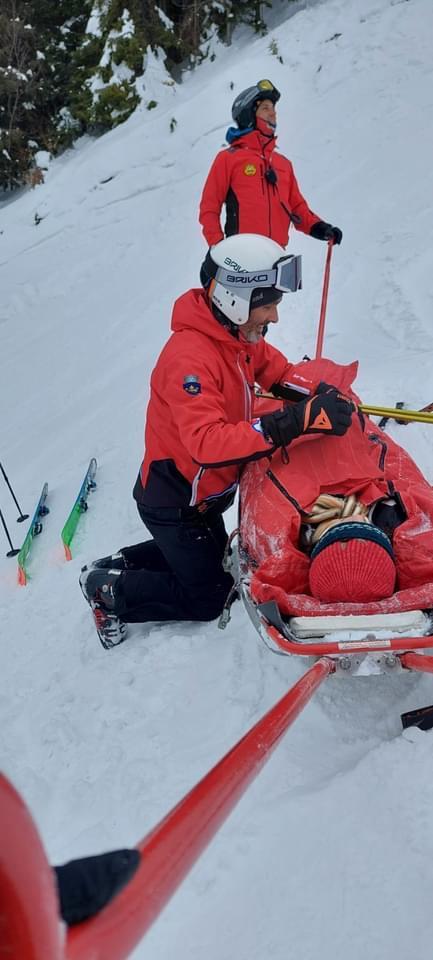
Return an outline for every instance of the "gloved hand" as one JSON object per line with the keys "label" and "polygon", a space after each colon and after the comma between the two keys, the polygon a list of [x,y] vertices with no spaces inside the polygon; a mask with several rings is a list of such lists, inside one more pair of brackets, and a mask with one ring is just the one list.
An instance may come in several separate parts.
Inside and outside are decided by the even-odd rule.
{"label": "gloved hand", "polygon": [[126,885],[138,868],[140,861],[140,852],[136,849],[123,849],[74,860],[54,868],[57,882],[61,918],[70,926],[81,922],[95,915]]}
{"label": "gloved hand", "polygon": [[263,433],[265,437],[276,446],[285,446],[298,437],[305,434],[318,433],[341,436],[345,434],[351,423],[354,404],[332,387],[325,392],[283,410],[263,415],[260,420]]}
{"label": "gloved hand", "polygon": [[320,240],[327,241],[332,239],[334,244],[338,245],[341,244],[343,234],[341,229],[328,223],[321,221],[319,221],[311,227],[310,236]]}
{"label": "gloved hand", "polygon": [[326,393],[330,391],[334,391],[339,392],[339,388],[332,384],[328,384],[328,383],[324,381],[320,381],[315,390],[315,394],[321,394]]}

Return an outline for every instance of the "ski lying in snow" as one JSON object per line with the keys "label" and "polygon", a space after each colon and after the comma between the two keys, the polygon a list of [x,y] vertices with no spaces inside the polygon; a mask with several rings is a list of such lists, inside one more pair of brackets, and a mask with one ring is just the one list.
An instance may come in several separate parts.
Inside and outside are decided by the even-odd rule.
{"label": "ski lying in snow", "polygon": [[62,530],[61,536],[67,561],[72,559],[71,544],[82,513],[87,511],[88,507],[88,493],[96,488],[95,478],[97,467],[97,462],[95,458],[91,458],[90,462],[79,492],[71,511]]}
{"label": "ski lying in snow", "polygon": [[41,533],[43,525],[41,520],[49,513],[49,509],[46,505],[48,493],[48,482],[44,485],[25,539],[17,558],[18,566],[18,583],[21,585],[26,585],[28,580],[28,575],[26,567],[26,562],[32,546],[35,536]]}

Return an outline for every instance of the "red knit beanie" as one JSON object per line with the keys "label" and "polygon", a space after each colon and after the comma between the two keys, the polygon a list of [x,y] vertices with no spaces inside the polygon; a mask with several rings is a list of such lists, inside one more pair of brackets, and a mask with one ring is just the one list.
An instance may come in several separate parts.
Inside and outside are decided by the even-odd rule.
{"label": "red knit beanie", "polygon": [[391,542],[381,529],[369,523],[350,521],[346,521],[331,527],[320,539],[312,551],[309,578],[310,589],[313,596],[323,602],[366,602],[380,600],[393,595],[396,578],[396,570]]}

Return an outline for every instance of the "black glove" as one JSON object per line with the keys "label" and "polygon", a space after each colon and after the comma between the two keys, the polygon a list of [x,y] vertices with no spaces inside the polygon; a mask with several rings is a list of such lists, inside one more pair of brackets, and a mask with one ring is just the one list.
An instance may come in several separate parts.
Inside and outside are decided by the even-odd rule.
{"label": "black glove", "polygon": [[126,884],[138,868],[140,861],[140,852],[135,849],[123,849],[72,861],[54,868],[57,881],[61,918],[69,925],[80,923],[99,912]]}
{"label": "black glove", "polygon": [[354,405],[334,388],[329,388],[327,392],[316,395],[309,399],[284,410],[266,414],[261,417],[261,424],[264,436],[276,446],[285,446],[298,437],[304,434],[318,433],[341,436],[345,434],[351,422]]}
{"label": "black glove", "polygon": [[331,391],[339,392],[339,388],[334,385],[328,383],[324,381],[320,381],[318,385],[315,390],[316,395],[322,394]]}
{"label": "black glove", "polygon": [[319,221],[311,227],[310,236],[320,240],[327,241],[332,239],[334,244],[338,245],[341,244],[343,234],[341,229],[328,223],[321,221]]}

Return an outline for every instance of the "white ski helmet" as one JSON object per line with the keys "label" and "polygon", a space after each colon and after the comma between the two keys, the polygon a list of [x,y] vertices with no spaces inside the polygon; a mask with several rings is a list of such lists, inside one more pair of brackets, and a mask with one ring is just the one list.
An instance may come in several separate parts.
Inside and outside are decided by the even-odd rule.
{"label": "white ski helmet", "polygon": [[240,326],[248,321],[251,307],[278,301],[285,292],[302,289],[301,256],[287,255],[282,247],[270,238],[254,234],[238,234],[227,238],[210,248],[202,267],[201,276],[203,284],[207,287],[210,301],[235,325]]}

